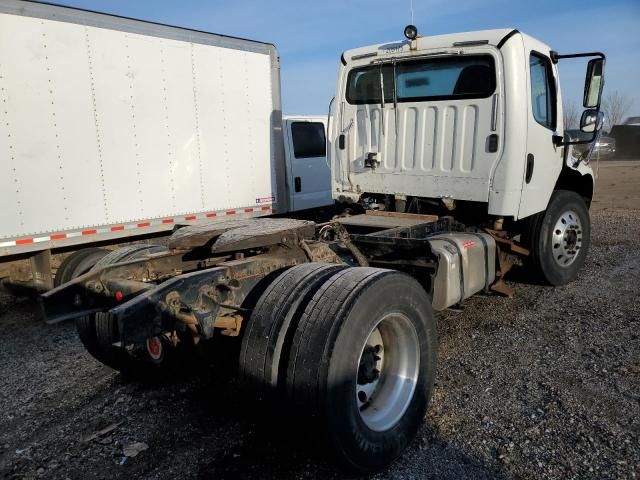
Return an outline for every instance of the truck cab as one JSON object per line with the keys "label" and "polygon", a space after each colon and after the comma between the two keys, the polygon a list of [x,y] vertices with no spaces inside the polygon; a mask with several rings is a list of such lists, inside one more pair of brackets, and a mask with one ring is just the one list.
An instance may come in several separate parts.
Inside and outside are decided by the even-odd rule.
{"label": "truck cab", "polygon": [[329,205],[333,202],[331,191],[331,183],[330,172],[326,154],[326,117],[314,116],[284,116],[283,119],[285,156],[286,160],[286,178],[289,210],[294,211],[308,210]]}
{"label": "truck cab", "polygon": [[[557,64],[561,58],[591,57],[585,88],[582,128],[595,136],[603,79],[604,54],[596,53],[559,55],[547,45],[514,29],[500,29],[421,37],[412,25],[405,30],[407,40],[348,50],[342,55],[335,100],[335,119],[330,130],[333,195],[343,201],[354,201],[380,208],[416,213],[444,206],[453,215],[479,226],[506,226],[514,238],[524,231],[524,220],[548,210],[555,190],[572,191],[588,208],[593,192],[593,173],[588,163],[588,156],[576,158],[570,153],[575,142],[564,138],[561,92]],[[583,218],[577,228],[589,220]]]}
{"label": "truck cab", "polygon": [[[41,295],[42,307],[50,323],[74,318],[80,339],[93,358],[133,378],[162,380],[191,369],[191,362],[226,355],[235,364],[249,395],[278,418],[290,418],[352,475],[370,475],[387,467],[408,446],[422,425],[435,381],[437,358],[437,330],[433,311],[459,305],[478,291],[510,294],[502,279],[517,255],[528,256],[549,283],[558,284],[573,280],[588,251],[592,176],[587,156],[568,151],[575,145],[593,140],[576,141],[564,136],[555,62],[564,58],[528,36],[510,29],[425,38],[408,26],[405,41],[357,49],[343,54],[332,123],[328,127],[331,173],[325,161],[325,120],[303,117],[280,118],[278,92],[271,89],[258,115],[249,96],[237,95],[237,103],[253,113],[251,124],[235,123],[239,162],[248,168],[234,169],[232,190],[258,192],[252,172],[262,167],[263,185],[278,184],[265,203],[276,203],[280,215],[317,206],[332,199],[359,204],[320,224],[303,218],[226,218],[237,213],[234,209],[213,220],[177,228],[164,245],[131,245],[107,253],[86,272]],[[589,62],[581,128],[596,137],[604,61],[602,54],[576,54],[598,58]],[[276,49],[267,47],[269,58],[261,59],[263,78],[279,78]],[[271,164],[258,165],[253,149],[242,150],[260,137]],[[270,212],[269,205],[261,205],[258,212]]]}

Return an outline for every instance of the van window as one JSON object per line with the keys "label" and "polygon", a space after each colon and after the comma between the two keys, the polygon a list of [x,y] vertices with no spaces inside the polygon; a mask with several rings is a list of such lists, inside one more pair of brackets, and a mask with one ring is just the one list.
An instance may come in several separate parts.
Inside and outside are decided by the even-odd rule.
{"label": "van window", "polygon": [[538,123],[549,129],[554,130],[556,125],[555,92],[555,87],[550,60],[544,56],[536,53],[531,53],[530,58],[531,98],[533,116]]}
{"label": "van window", "polygon": [[[398,102],[434,101],[485,98],[493,94],[496,88],[496,78],[494,58],[490,55],[467,55],[460,56],[397,62],[395,70],[395,83]],[[354,69],[349,73],[347,85],[347,101],[352,104],[381,103],[380,88],[380,71],[382,67],[384,90],[384,99],[386,103],[393,102],[393,66],[387,64],[383,66],[372,66]]]}
{"label": "van window", "polygon": [[326,153],[326,142],[324,124],[320,122],[292,122],[291,127],[292,138],[295,158],[325,157]]}

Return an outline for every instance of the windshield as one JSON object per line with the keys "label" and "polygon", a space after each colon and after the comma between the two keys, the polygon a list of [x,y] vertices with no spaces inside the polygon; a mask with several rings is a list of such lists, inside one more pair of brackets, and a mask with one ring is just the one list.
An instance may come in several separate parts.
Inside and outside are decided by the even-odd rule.
{"label": "windshield", "polygon": [[489,97],[496,90],[496,77],[493,57],[489,55],[469,55],[463,56],[425,59],[397,62],[395,70],[395,83],[393,66],[389,64],[363,67],[351,70],[348,76],[346,98],[350,104],[371,104],[382,103],[380,91],[381,84],[380,73],[382,73],[382,82],[384,86],[384,102],[393,101],[393,89],[395,84],[397,101],[402,102],[453,100]]}

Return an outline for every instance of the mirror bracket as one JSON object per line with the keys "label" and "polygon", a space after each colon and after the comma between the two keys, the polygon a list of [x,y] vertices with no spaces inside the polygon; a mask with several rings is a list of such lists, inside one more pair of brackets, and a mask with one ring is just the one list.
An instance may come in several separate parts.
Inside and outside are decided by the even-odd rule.
{"label": "mirror bracket", "polygon": [[558,147],[563,146],[564,144],[564,137],[560,135],[554,134],[553,133],[552,138],[553,144]]}
{"label": "mirror bracket", "polygon": [[569,58],[592,57],[598,57],[606,61],[606,56],[601,52],[592,52],[572,54],[559,54],[555,51],[550,51],[550,57],[553,63],[557,63],[561,59]]}

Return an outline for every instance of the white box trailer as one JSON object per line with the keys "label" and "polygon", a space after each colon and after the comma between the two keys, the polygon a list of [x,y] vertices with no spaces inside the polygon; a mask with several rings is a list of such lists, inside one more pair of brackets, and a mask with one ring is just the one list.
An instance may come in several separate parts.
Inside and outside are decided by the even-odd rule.
{"label": "white box trailer", "polygon": [[[295,196],[304,196],[301,179],[295,180],[286,166],[280,96],[279,58],[274,45],[35,2],[8,0],[0,5],[0,162],[0,259],[77,245],[118,240],[172,230],[176,224],[218,218],[254,217],[292,210]],[[298,204],[305,208],[331,203],[327,161],[317,161],[315,169],[324,169],[325,190]],[[307,171],[312,181],[317,183],[318,172]],[[324,132],[322,128],[322,151],[317,155],[324,157]],[[288,196],[287,184],[296,186]]]}

